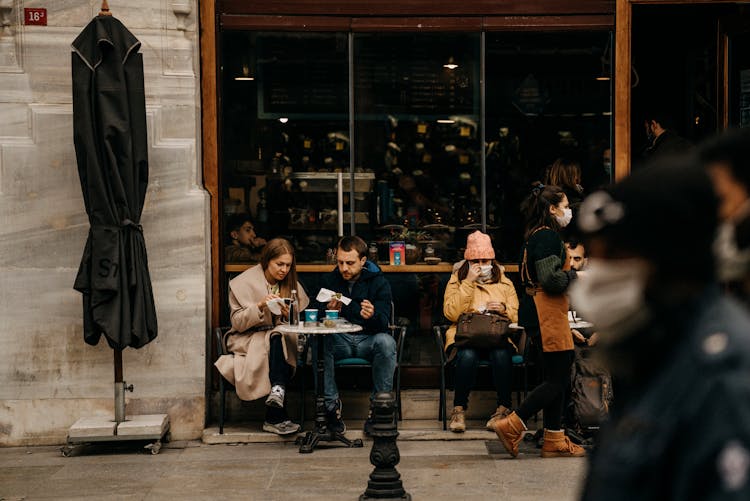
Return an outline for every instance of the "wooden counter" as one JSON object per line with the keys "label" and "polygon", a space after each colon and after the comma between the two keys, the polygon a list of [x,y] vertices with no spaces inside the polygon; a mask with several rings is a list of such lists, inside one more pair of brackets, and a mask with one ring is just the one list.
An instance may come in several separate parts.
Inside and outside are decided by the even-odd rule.
{"label": "wooden counter", "polygon": [[[452,273],[453,264],[446,262],[442,262],[436,265],[421,264],[407,265],[400,265],[396,266],[383,264],[378,265],[384,273]],[[324,273],[332,270],[336,266],[332,264],[297,264],[297,271],[300,273]],[[225,264],[225,272],[232,273],[239,273],[244,271],[254,264]],[[505,271],[511,273],[518,272],[518,264],[503,264]]]}

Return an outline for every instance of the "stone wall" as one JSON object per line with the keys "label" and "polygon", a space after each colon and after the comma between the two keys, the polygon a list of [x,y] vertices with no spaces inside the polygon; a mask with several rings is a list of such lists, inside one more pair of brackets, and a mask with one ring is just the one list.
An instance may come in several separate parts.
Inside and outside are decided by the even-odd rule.
{"label": "stone wall", "polygon": [[[0,445],[63,443],[68,429],[79,417],[98,415],[113,416],[113,355],[103,339],[95,348],[83,342],[81,297],[72,287],[89,227],[79,184],[72,134],[71,42],[101,7],[100,0],[0,0],[0,251]],[[200,161],[200,102],[197,0],[109,0],[111,11],[143,43],[150,170],[149,187],[142,219],[159,322],[159,337],[141,350],[126,349],[123,358],[125,380],[135,386],[134,393],[127,393],[127,413],[169,413],[173,439],[199,438],[204,425],[205,359],[209,273],[208,195],[202,188]],[[23,7],[46,7],[48,26],[23,26]]]}

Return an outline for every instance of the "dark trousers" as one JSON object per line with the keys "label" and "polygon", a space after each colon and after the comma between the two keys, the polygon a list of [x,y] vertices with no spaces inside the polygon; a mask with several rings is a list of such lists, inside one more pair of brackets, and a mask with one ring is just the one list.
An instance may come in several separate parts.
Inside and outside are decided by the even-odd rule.
{"label": "dark trousers", "polygon": [[[281,335],[275,335],[271,337],[269,355],[269,378],[272,386],[279,385],[286,388],[291,376],[291,368],[287,363],[284,356],[283,347],[283,340]],[[285,398],[284,408],[279,408],[266,406],[266,421],[270,423],[278,423],[287,420],[288,416],[286,410],[286,400]]]}
{"label": "dark trousers", "polygon": [[525,421],[539,411],[543,410],[544,429],[561,430],[564,394],[566,390],[570,385],[570,375],[574,352],[571,350],[559,352],[543,352],[542,361],[545,381],[533,390],[516,411],[518,416]]}
{"label": "dark trousers", "polygon": [[508,349],[481,350],[470,348],[458,348],[454,359],[455,373],[455,383],[454,406],[461,406],[466,410],[470,393],[476,382],[476,375],[480,360],[485,359],[489,360],[492,371],[493,382],[497,393],[497,405],[503,405],[510,408],[511,403],[512,356]]}

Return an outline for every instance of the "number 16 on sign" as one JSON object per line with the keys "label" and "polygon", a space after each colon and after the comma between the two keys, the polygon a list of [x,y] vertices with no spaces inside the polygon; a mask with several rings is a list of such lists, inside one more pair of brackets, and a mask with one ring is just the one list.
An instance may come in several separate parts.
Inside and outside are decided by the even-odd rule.
{"label": "number 16 on sign", "polygon": [[24,25],[36,25],[47,26],[47,8],[24,8]]}

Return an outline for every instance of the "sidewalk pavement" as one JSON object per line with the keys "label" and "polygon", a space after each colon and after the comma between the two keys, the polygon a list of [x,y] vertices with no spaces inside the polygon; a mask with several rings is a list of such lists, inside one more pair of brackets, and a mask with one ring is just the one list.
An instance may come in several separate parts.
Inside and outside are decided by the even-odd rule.
{"label": "sidewalk pavement", "polygon": [[[364,448],[351,449],[335,446],[317,449],[311,454],[300,454],[291,442],[208,445],[198,442],[176,442],[165,444],[158,456],[142,450],[140,443],[100,444],[88,447],[71,457],[62,457],[59,447],[0,448],[0,500],[72,499],[111,500],[297,500],[355,500],[364,492],[372,466],[368,460],[372,442],[366,439]],[[550,500],[563,501],[577,499],[587,462],[582,458],[540,459],[538,450],[528,443],[522,443],[519,457],[512,460],[496,439],[457,441],[399,441],[401,461],[397,467],[406,490],[414,500]]]}

